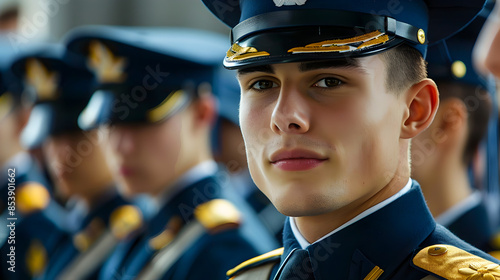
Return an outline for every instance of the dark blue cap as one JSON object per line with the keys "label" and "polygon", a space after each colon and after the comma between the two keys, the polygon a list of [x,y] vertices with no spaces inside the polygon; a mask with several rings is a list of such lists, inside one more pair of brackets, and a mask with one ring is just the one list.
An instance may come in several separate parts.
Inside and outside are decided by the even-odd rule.
{"label": "dark blue cap", "polygon": [[0,121],[11,112],[15,106],[21,102],[23,90],[22,82],[14,77],[10,71],[10,67],[14,57],[23,51],[26,45],[15,45],[4,37],[0,41]]}
{"label": "dark blue cap", "polygon": [[473,22],[460,32],[453,36],[434,45],[429,47],[427,56],[428,66],[428,76],[437,82],[443,81],[446,82],[458,82],[474,86],[480,86],[486,90],[491,91],[492,89],[491,80],[479,74],[473,67],[472,54],[473,48],[481,29],[484,24],[490,11],[486,9]]}
{"label": "dark blue cap", "polygon": [[355,0],[351,1],[315,0],[264,0],[260,1],[242,0],[202,0],[205,4],[218,18],[231,27],[231,47],[224,61],[225,67],[232,68],[279,63],[331,59],[345,57],[357,57],[369,55],[386,50],[401,44],[405,43],[415,48],[425,57],[427,43],[433,43],[452,35],[469,23],[483,8],[485,0]]}
{"label": "dark blue cap", "polygon": [[95,86],[95,78],[91,72],[74,66],[64,58],[64,47],[60,45],[47,45],[34,49],[30,52],[26,52],[12,63],[11,70],[14,75],[25,82],[26,90],[31,92],[36,101],[28,122],[21,136],[21,141],[24,146],[31,149],[40,145],[49,136],[80,130],[77,123],[78,117],[87,104]]}
{"label": "dark blue cap", "polygon": [[225,36],[196,30],[181,28],[151,28],[104,26],[89,26],[73,30],[66,38],[66,44],[69,52],[79,57],[79,64],[90,68],[100,80],[100,84],[88,106],[80,118],[80,126],[84,129],[90,129],[104,123],[153,123],[165,120],[186,106],[196,93],[196,87],[205,82],[212,83],[214,68],[220,61],[227,46]]}
{"label": "dark blue cap", "polygon": [[216,76],[213,86],[213,91],[218,101],[218,112],[219,116],[235,124],[235,125],[239,125],[239,111],[238,111],[240,99],[240,87],[234,71],[227,70],[221,66],[218,70]]}

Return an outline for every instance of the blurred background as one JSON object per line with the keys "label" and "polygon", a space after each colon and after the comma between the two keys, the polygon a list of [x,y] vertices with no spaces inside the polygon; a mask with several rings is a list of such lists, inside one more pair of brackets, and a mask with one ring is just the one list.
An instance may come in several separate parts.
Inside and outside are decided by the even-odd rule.
{"label": "blurred background", "polygon": [[178,26],[205,29],[229,35],[229,28],[217,20],[204,6],[200,0],[73,0],[0,0],[0,30],[6,34],[12,43],[24,43],[32,41],[41,41],[54,42],[59,40],[71,29],[79,25],[98,24],[135,26]]}

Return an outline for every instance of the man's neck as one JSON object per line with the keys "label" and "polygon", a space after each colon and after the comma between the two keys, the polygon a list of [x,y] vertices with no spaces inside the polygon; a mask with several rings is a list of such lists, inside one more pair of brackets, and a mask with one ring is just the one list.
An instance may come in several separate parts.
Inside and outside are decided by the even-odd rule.
{"label": "man's neck", "polygon": [[331,212],[320,215],[299,217],[295,218],[296,224],[300,232],[309,243],[313,243],[327,234],[335,230],[365,211],[374,206],[398,193],[408,182],[409,178],[408,176],[395,176],[390,182],[377,192],[361,198],[343,207]]}
{"label": "man's neck", "polygon": [[450,164],[446,164],[439,168],[435,168],[436,172],[431,176],[429,176],[424,180],[419,181],[422,187],[423,192],[429,208],[433,216],[436,217],[440,215],[455,205],[459,203],[471,195],[472,191],[466,168],[465,166],[454,166]]}

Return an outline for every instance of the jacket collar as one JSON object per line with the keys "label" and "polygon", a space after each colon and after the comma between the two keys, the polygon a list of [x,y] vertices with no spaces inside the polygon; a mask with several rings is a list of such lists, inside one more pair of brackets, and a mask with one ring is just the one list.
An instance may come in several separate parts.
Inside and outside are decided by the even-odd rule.
{"label": "jacket collar", "polygon": [[[418,183],[414,180],[411,190],[396,200],[368,216],[319,242],[312,244],[305,249],[309,252],[316,280],[326,279],[326,275],[335,275],[335,279],[363,279],[377,266],[384,271],[380,279],[383,279],[392,274],[434,230],[436,224],[426,205]],[[292,232],[288,219],[287,219],[283,233],[284,251],[282,262],[289,255],[292,250],[300,247]]]}

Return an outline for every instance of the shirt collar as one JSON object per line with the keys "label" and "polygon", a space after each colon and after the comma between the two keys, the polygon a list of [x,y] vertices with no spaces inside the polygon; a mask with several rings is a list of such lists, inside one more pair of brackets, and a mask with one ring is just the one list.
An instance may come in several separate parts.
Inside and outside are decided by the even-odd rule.
{"label": "shirt collar", "polygon": [[[313,243],[321,242],[320,241],[338,232],[352,224],[353,224],[360,220],[381,209],[397,199],[407,193],[411,188],[412,182],[411,177],[405,186],[397,193],[383,201],[371,207],[358,215],[349,221],[322,237]],[[290,217],[290,225],[294,236],[300,245],[301,248],[304,249],[310,245],[312,245],[302,235],[297,227],[295,222],[295,218]]]}
{"label": "shirt collar", "polygon": [[475,207],[477,207],[482,201],[481,193],[478,191],[474,191],[471,195],[462,201],[452,207],[437,217],[435,218],[436,222],[446,227],[447,227],[463,215]]}

